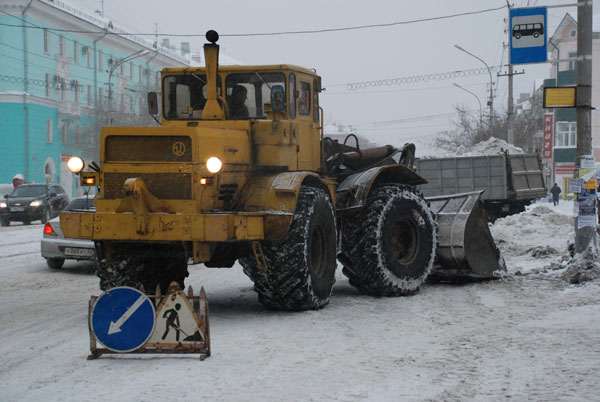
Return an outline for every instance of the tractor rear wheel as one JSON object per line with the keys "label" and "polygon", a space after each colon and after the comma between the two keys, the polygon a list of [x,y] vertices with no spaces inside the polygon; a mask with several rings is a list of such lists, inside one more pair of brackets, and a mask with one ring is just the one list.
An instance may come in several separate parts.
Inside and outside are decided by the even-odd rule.
{"label": "tractor rear wheel", "polygon": [[377,186],[372,190],[363,209],[349,214],[342,218],[342,233],[341,252],[338,257],[344,266],[343,272],[349,279],[350,284],[363,293],[378,296],[395,296],[408,295],[416,293],[431,271],[436,251],[436,235],[434,219],[424,198],[410,186],[390,185]]}
{"label": "tractor rear wheel", "polygon": [[96,274],[100,280],[100,289],[105,290],[119,286],[128,286],[136,289],[143,285],[147,293],[154,293],[157,285],[160,285],[162,294],[166,292],[171,282],[175,280],[184,290],[184,280],[189,274],[187,268],[187,258],[183,246],[176,244],[149,244],[127,243],[104,244],[100,242],[97,246],[98,262],[96,266]]}
{"label": "tractor rear wheel", "polygon": [[261,247],[267,264],[266,270],[261,269],[253,255],[239,259],[245,273],[254,281],[254,289],[258,293],[260,302],[268,308],[277,310],[300,311],[320,308],[327,304],[335,280],[336,258],[336,233],[335,218],[332,204],[326,192],[319,188],[301,187],[293,222],[286,238],[280,241],[263,242]]}

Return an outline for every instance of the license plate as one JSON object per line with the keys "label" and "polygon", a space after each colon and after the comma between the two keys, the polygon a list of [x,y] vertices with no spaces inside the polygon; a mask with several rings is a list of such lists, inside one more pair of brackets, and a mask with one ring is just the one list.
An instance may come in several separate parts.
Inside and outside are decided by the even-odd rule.
{"label": "license plate", "polygon": [[66,247],[65,250],[65,255],[80,256],[90,257],[94,256],[94,249],[80,248]]}
{"label": "license plate", "polygon": [[10,210],[12,212],[23,212],[24,210],[24,208],[22,207],[11,207]]}

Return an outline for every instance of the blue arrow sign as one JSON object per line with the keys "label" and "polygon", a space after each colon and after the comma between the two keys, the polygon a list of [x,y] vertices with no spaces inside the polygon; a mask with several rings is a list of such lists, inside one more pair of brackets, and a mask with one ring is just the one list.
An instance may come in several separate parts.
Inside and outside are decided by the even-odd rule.
{"label": "blue arrow sign", "polygon": [[91,317],[92,329],[96,337],[107,349],[117,352],[130,352],[142,346],[152,334],[155,324],[155,312],[153,304],[147,296],[137,289],[126,287],[116,287],[105,292],[98,298],[92,310]]}
{"label": "blue arrow sign", "polygon": [[548,36],[547,17],[547,9],[543,7],[532,8],[510,9],[510,64],[542,63],[547,61],[547,40]]}

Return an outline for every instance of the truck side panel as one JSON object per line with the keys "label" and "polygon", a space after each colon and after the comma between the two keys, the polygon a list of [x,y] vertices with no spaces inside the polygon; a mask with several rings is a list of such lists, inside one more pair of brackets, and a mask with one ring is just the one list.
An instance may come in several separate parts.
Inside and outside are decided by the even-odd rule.
{"label": "truck side panel", "polygon": [[486,155],[488,156],[444,158],[422,159],[416,160],[416,170],[427,179],[428,183],[421,185],[420,189],[426,197],[462,193],[483,190],[482,200],[495,199],[508,199],[508,180],[505,159],[505,155]]}

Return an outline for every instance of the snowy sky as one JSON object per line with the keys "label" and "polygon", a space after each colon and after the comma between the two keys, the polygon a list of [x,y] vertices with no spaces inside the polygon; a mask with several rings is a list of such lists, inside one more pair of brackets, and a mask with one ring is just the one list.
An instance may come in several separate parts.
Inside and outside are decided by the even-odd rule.
{"label": "snowy sky", "polygon": [[[507,9],[453,18],[387,27],[300,35],[256,36],[225,36],[237,34],[328,29],[408,21],[488,10],[505,6],[506,0],[468,0],[415,2],[380,0],[363,1],[355,0],[306,0],[302,2],[259,0],[248,2],[225,0],[211,2],[192,0],[173,0],[167,3],[159,0],[78,0],[77,5],[91,11],[104,7],[105,16],[117,24],[142,33],[154,33],[158,22],[158,33],[181,34],[200,34],[195,37],[171,37],[169,41],[179,47],[182,41],[190,41],[192,50],[200,50],[205,41],[203,34],[209,29],[215,29],[221,34],[220,45],[227,54],[246,64],[267,64],[288,63],[316,69],[322,77],[326,90],[321,99],[326,121],[354,125],[361,134],[382,143],[402,144],[447,129],[449,122],[448,116],[396,124],[374,125],[374,123],[453,113],[455,105],[465,106],[478,115],[479,105],[474,96],[452,85],[456,83],[475,93],[485,109],[490,79],[488,74],[425,83],[383,86],[367,90],[349,91],[346,84],[350,83],[481,68],[484,63],[454,48],[457,44],[484,60],[490,67],[507,64],[507,52],[502,48],[508,37],[504,32]],[[550,64],[520,66],[517,71],[525,70],[525,74],[515,76],[514,89],[515,99],[523,92],[531,92],[535,83],[549,74]],[[504,112],[507,104],[507,79],[492,72],[492,78],[497,96],[494,100],[495,108]],[[553,33],[567,11],[576,19],[576,8],[549,8],[549,32]],[[514,0],[513,7],[572,4],[575,0]],[[594,10],[600,10],[600,0],[594,0]]]}

